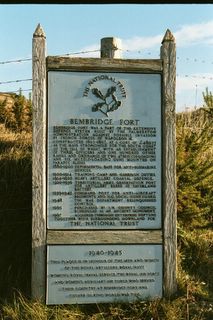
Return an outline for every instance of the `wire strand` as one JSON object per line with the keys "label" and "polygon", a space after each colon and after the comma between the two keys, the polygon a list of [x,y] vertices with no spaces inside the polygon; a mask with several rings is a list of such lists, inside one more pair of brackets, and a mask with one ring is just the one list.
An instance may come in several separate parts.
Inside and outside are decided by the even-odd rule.
{"label": "wire strand", "polygon": [[[193,57],[183,57],[177,56],[176,60],[184,60],[187,62],[200,63],[205,64],[203,63],[208,63],[213,64],[213,61],[207,61],[206,59]],[[123,52],[130,53],[145,54],[150,56],[150,55],[158,53],[158,57],[159,55],[159,51],[156,50],[155,52],[140,50],[121,49],[116,49]],[[92,50],[76,51],[58,55],[54,55],[57,56],[66,56],[83,54],[99,52],[102,51],[100,49],[96,49]],[[21,58],[19,59],[15,59],[3,61],[0,61],[0,65],[8,64],[13,63],[20,63],[28,61],[32,61],[32,58]]]}
{"label": "wire strand", "polygon": [[28,61],[32,61],[32,58],[23,58],[25,59],[12,60],[4,61],[0,61],[0,64],[3,64],[1,65],[5,64],[16,63],[20,63]]}
{"label": "wire strand", "polygon": [[100,49],[95,49],[97,50],[90,50],[86,51],[74,52],[68,53],[57,55],[55,56],[67,56],[72,55],[85,54],[89,53],[100,52]]}
{"label": "wire strand", "polygon": [[19,80],[14,80],[4,81],[0,82],[0,85],[3,84],[15,83],[20,82],[28,81],[32,81],[32,79],[17,79]]}

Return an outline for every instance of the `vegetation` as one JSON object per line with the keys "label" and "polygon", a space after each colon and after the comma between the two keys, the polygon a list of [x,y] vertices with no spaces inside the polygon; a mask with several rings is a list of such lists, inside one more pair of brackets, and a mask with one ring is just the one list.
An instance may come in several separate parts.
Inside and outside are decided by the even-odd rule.
{"label": "vegetation", "polygon": [[21,296],[14,299],[13,304],[8,304],[3,306],[2,319],[0,315],[1,320],[7,320],[11,319],[18,320],[27,320],[31,319],[48,320],[62,320],[66,319],[75,320],[152,320],[186,320],[197,320],[206,319],[211,320],[211,308],[204,303],[198,303],[183,296],[170,301],[163,299],[151,302],[139,301],[134,303],[124,304],[97,305],[81,306],[58,306],[48,307],[38,301],[33,302],[25,299]]}
{"label": "vegetation", "polygon": [[213,319],[213,253],[212,248],[213,238],[212,233],[213,191],[213,136],[212,132],[213,94],[206,89],[203,108],[177,114],[177,183],[178,215],[178,293],[169,299],[161,299],[154,301],[140,301],[128,304],[114,304],[79,306],[47,306],[37,301],[31,301],[30,294],[31,234],[31,200],[32,196],[31,159],[31,102],[20,94],[12,96],[14,102],[8,107],[7,101],[0,102],[0,197],[1,201],[0,214],[0,246],[1,250],[0,269],[0,320],[24,320],[32,319],[41,320],[45,319],[58,320],[64,319],[79,320],[166,320],[208,320]]}
{"label": "vegetation", "polygon": [[[8,96],[0,102],[0,123],[4,124],[6,128],[8,128],[16,132],[26,131],[30,132],[31,131],[32,123],[32,108],[31,99],[26,99],[26,97],[22,95],[21,88],[20,91],[18,95],[17,94],[13,94],[9,95]],[[8,103],[8,97],[9,96],[10,100],[10,103]]]}
{"label": "vegetation", "polygon": [[32,208],[31,201],[32,195],[31,152],[32,145],[31,138],[31,133],[23,132],[14,132],[5,128],[3,124],[0,125],[0,249],[2,254],[0,261],[0,297],[10,297],[14,288],[18,288],[25,293],[30,291],[29,281],[30,277],[31,235],[31,214]]}

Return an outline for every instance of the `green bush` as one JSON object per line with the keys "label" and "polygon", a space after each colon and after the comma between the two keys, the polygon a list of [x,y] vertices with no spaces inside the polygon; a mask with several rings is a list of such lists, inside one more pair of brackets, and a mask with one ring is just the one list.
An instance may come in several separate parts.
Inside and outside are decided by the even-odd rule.
{"label": "green bush", "polygon": [[10,103],[8,103],[8,100],[9,96],[5,98],[1,103],[0,101],[0,123],[4,124],[6,128],[8,128],[14,131],[15,132],[20,132],[24,130],[30,132],[32,129],[32,105],[31,100],[22,95],[21,90],[20,92],[17,96],[17,94],[11,94],[10,97]]}
{"label": "green bush", "polygon": [[192,112],[186,112],[177,114],[177,125],[176,129],[177,133],[177,197],[178,219],[179,223],[189,228],[200,227],[204,226],[212,221],[212,202],[213,178],[213,130],[211,124],[203,109]]}

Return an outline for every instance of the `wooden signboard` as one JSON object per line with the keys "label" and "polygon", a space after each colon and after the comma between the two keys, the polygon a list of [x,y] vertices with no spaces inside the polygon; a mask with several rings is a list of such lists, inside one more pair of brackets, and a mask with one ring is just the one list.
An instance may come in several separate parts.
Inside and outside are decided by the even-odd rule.
{"label": "wooden signboard", "polygon": [[176,207],[175,152],[175,43],[171,33],[168,29],[162,42],[161,59],[151,60],[131,60],[107,58],[105,53],[99,58],[46,57],[45,48],[45,36],[42,28],[38,25],[33,38],[33,212],[32,249],[32,294],[34,298],[40,298],[48,304],[105,303],[117,301],[126,302],[138,299],[156,298],[173,294],[176,289]]}

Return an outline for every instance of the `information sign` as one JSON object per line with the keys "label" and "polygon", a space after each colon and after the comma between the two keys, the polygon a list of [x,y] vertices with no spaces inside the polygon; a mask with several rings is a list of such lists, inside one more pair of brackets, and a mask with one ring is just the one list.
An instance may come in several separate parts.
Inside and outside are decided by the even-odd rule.
{"label": "information sign", "polygon": [[49,229],[161,229],[161,166],[161,74],[75,72],[49,71],[48,76],[48,182],[47,212]]}
{"label": "information sign", "polygon": [[[173,295],[176,290],[176,198],[175,107],[175,81],[176,77],[175,62],[175,43],[173,35],[168,29],[162,41],[159,59],[114,59],[111,54],[107,56],[103,53],[108,46],[103,45],[101,58],[76,58],[60,56],[46,56],[45,34],[39,24],[33,36],[33,158],[32,246],[32,298],[41,299],[48,304],[71,304],[125,302]],[[112,45],[110,50],[117,50],[116,46]]]}
{"label": "information sign", "polygon": [[162,297],[162,245],[156,245],[120,245],[69,245],[65,246],[61,245],[50,245],[47,249],[47,304],[75,304],[111,302],[130,302],[138,299],[157,298]]}

